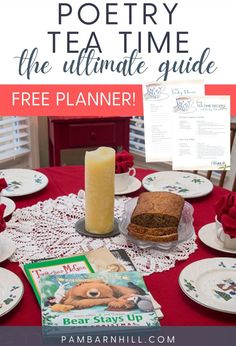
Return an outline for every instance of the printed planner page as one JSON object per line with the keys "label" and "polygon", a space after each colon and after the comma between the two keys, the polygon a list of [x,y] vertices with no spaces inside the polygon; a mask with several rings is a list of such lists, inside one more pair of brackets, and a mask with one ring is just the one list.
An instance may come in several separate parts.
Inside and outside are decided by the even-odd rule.
{"label": "printed planner page", "polygon": [[230,96],[205,96],[203,97],[189,98],[191,97],[180,98],[176,100],[176,106],[173,113],[173,126],[175,130],[173,138],[173,170],[230,170]]}
{"label": "printed planner page", "polygon": [[195,96],[200,96],[204,95],[204,82],[199,80],[200,81],[179,81],[162,83],[154,82],[146,84],[146,92],[144,95],[144,115],[145,137],[145,150],[146,162],[161,162],[172,161],[173,151],[172,153],[173,131],[173,122],[174,110],[176,106],[176,99]]}

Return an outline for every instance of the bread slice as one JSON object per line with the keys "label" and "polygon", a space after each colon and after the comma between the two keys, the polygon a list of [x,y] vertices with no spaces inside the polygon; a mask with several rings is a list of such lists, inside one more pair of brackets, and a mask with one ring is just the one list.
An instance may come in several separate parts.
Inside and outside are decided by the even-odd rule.
{"label": "bread slice", "polygon": [[131,223],[128,227],[128,232],[133,232],[141,235],[160,236],[164,236],[176,233],[177,235],[177,228],[175,227],[163,227],[153,228],[141,226]]}
{"label": "bread slice", "polygon": [[132,230],[129,230],[129,235],[130,235],[135,238],[144,241],[162,242],[169,242],[173,241],[178,240],[178,234],[176,233],[166,235],[162,235],[158,236],[157,235],[141,234],[136,232]]}

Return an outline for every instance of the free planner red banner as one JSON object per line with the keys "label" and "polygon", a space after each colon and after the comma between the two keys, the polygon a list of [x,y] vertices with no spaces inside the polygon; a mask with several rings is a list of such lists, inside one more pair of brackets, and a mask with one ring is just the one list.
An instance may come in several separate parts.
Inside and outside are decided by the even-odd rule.
{"label": "free planner red banner", "polygon": [[[142,85],[0,85],[0,116],[16,115],[29,116],[80,116],[88,117],[131,116],[143,116]],[[236,116],[236,85],[205,85],[206,95],[231,95],[231,116]]]}
{"label": "free planner red banner", "polygon": [[37,116],[74,116],[95,117],[124,116],[143,115],[142,89],[142,85],[0,85],[0,115]]}

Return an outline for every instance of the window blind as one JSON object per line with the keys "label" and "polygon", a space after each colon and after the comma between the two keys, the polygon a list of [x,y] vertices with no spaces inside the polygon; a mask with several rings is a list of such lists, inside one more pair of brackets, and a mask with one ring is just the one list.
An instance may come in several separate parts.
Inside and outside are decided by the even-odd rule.
{"label": "window blind", "polygon": [[12,116],[0,116],[0,161],[4,161],[9,159],[13,159],[21,155],[26,154],[30,152],[30,125],[28,117]]}
{"label": "window blind", "polygon": [[145,148],[144,129],[144,122],[143,117],[133,117],[130,121],[130,151],[141,156],[145,156]]}

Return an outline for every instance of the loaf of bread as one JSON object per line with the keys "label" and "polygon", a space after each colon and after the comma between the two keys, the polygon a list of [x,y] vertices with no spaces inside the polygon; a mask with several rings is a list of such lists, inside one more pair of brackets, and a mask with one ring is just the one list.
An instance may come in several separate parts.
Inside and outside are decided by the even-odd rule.
{"label": "loaf of bread", "polygon": [[147,240],[161,242],[167,242],[179,239],[178,238],[178,227],[181,217],[184,204],[184,200],[181,196],[168,192],[146,192],[141,194],[131,217],[131,222],[128,228],[128,233],[134,237],[141,240]]}
{"label": "loaf of bread", "polygon": [[131,222],[137,225],[148,227],[178,227],[179,222],[181,217],[184,203],[184,199],[180,196],[169,192],[143,192],[140,196],[131,218]]}

